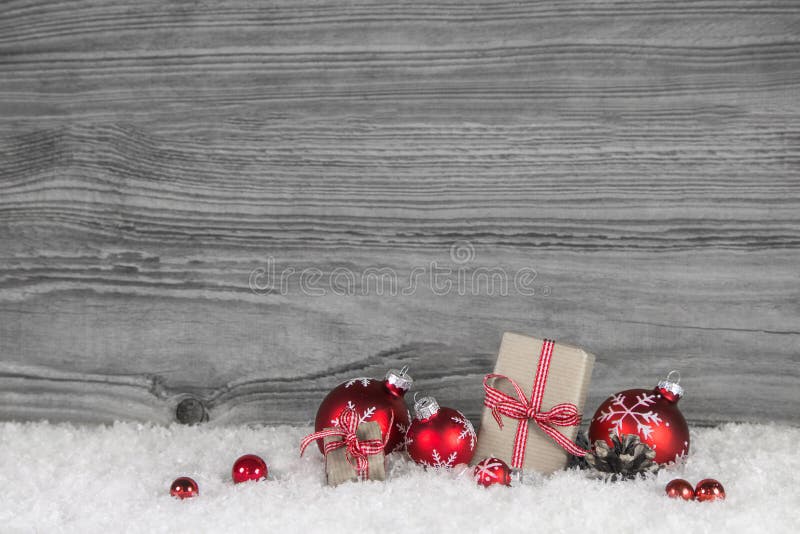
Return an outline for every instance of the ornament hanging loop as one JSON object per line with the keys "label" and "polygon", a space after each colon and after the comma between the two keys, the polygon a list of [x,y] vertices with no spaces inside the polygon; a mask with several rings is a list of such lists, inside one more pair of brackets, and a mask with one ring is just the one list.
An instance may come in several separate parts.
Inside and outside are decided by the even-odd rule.
{"label": "ornament hanging loop", "polygon": [[667,382],[674,382],[675,384],[679,384],[680,382],[681,376],[680,371],[676,370],[671,370],[668,374],[666,378]]}

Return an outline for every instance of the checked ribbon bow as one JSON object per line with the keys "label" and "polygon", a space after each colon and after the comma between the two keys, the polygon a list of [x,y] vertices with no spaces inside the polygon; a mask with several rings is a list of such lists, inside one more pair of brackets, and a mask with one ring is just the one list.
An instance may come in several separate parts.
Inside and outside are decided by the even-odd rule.
{"label": "checked ribbon bow", "polygon": [[[389,436],[388,430],[384,439],[358,440],[357,431],[360,420],[356,411],[348,407],[343,410],[338,419],[338,426],[324,429],[306,436],[301,442],[300,451],[301,456],[309,445],[315,441],[326,437],[335,436],[341,437],[342,441],[330,441],[324,445],[324,454],[326,455],[332,451],[344,447],[346,448],[346,458],[361,479],[369,479],[369,468],[368,457],[383,451]],[[392,428],[394,418],[392,413],[389,423],[388,428]]]}
{"label": "checked ribbon bow", "polygon": [[[529,421],[535,422],[538,427],[569,453],[582,457],[587,451],[579,447],[555,428],[557,426],[576,426],[580,424],[581,417],[576,405],[569,403],[557,404],[548,411],[542,411],[541,406],[554,345],[553,340],[544,340],[530,400],[526,398],[520,386],[513,380],[502,374],[487,374],[483,382],[486,393],[484,404],[490,410],[499,427],[503,427],[502,416],[517,420],[518,424],[512,457],[512,468],[519,468],[523,466],[528,433]],[[516,399],[489,384],[503,379],[508,380],[516,392]]]}

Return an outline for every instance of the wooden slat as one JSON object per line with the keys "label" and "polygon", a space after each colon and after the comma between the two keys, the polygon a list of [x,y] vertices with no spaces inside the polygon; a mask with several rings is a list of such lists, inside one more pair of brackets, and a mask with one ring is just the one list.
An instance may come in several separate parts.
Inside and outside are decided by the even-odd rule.
{"label": "wooden slat", "polygon": [[[388,367],[409,364],[420,389],[476,418],[481,404],[481,376],[490,369],[504,329],[580,343],[599,356],[588,404],[591,410],[613,391],[653,383],[673,367],[682,369],[687,392],[683,410],[694,423],[768,418],[797,424],[800,272],[800,43],[800,5],[781,1],[448,3],[378,2],[39,2],[19,0],[0,6],[0,418],[92,421],[123,419],[171,421],[176,404],[189,393],[205,401],[212,422],[305,422],[328,389],[349,375],[381,375]],[[476,269],[531,270],[535,294],[490,295],[485,287],[440,295],[429,287],[431,263],[475,276]],[[380,295],[373,280],[346,296],[331,292],[329,277],[347,268],[358,279],[375,267],[392,269],[403,288],[415,274],[419,287],[410,294]],[[249,286],[272,264],[277,271],[319,269],[325,296],[305,295],[295,273],[287,290],[255,291]]]}

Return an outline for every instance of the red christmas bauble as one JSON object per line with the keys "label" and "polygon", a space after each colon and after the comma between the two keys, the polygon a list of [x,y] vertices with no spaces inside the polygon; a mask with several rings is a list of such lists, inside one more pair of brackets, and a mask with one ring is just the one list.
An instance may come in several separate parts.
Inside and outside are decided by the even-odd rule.
{"label": "red christmas bauble", "polygon": [[679,498],[685,500],[693,500],[695,496],[693,486],[687,481],[683,479],[674,479],[667,484],[665,490],[668,497],[673,498]]}
{"label": "red christmas bauble", "polygon": [[511,486],[511,468],[503,461],[494,457],[490,457],[476,464],[474,471],[474,478],[478,484],[487,487],[498,484],[507,486]]}
{"label": "red christmas bauble", "polygon": [[619,435],[630,434],[638,435],[641,441],[651,447],[656,452],[655,461],[660,464],[669,463],[688,453],[690,440],[688,424],[677,406],[678,401],[683,393],[683,389],[669,377],[659,383],[655,389],[632,389],[620,392],[608,398],[596,411],[589,428],[589,437],[591,444],[602,439],[612,445],[609,437],[612,432]]}
{"label": "red christmas bauble", "polygon": [[701,501],[724,500],[726,496],[724,488],[717,480],[711,479],[702,479],[697,485],[694,492],[696,501]]}
{"label": "red christmas bauble", "polygon": [[406,435],[405,445],[408,453],[414,461],[425,466],[437,468],[441,467],[450,468],[456,465],[469,463],[472,458],[476,443],[476,434],[470,421],[460,412],[454,409],[440,406],[433,397],[423,397],[414,404],[415,417],[410,426]]}
{"label": "red christmas bauble", "polygon": [[268,473],[268,469],[265,461],[257,455],[248,454],[240,457],[234,462],[232,469],[232,478],[234,483],[240,483],[248,481],[254,481],[267,478]]}
{"label": "red christmas bauble", "polygon": [[[383,381],[369,378],[354,378],[335,387],[323,400],[317,412],[315,423],[315,432],[320,431],[325,428],[337,425],[339,416],[345,408],[352,408],[359,414],[360,422],[369,421],[379,422],[383,436],[389,436],[384,450],[386,454],[402,448],[410,417],[403,397],[410,388],[413,382],[410,376],[403,370],[390,370]],[[322,440],[318,440],[318,445],[322,453]],[[389,424],[393,416],[394,423],[390,429]]]}
{"label": "red christmas bauble", "polygon": [[199,495],[199,489],[197,483],[192,478],[186,477],[181,477],[173,481],[170,487],[170,495],[177,498],[182,499],[191,498]]}

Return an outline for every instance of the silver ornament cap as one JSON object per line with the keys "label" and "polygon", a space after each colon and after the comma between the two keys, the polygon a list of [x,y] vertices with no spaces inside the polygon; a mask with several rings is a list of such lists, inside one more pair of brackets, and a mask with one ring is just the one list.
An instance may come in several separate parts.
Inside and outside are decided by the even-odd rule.
{"label": "silver ornament cap", "polygon": [[666,378],[658,382],[657,388],[664,396],[668,401],[675,402],[683,396],[684,391],[683,387],[679,385],[680,379],[680,372],[676,370],[672,370],[667,376]]}
{"label": "silver ornament cap", "polygon": [[440,409],[440,406],[434,397],[430,396],[425,396],[415,401],[414,407],[415,417],[417,419],[424,420],[428,419],[438,413]]}
{"label": "silver ornament cap", "polygon": [[395,388],[403,392],[406,392],[410,390],[413,383],[412,377],[407,372],[409,367],[404,367],[401,369],[390,369],[385,376],[385,381]]}

